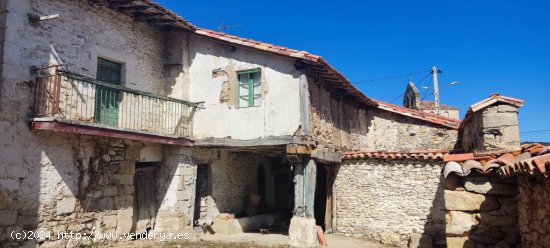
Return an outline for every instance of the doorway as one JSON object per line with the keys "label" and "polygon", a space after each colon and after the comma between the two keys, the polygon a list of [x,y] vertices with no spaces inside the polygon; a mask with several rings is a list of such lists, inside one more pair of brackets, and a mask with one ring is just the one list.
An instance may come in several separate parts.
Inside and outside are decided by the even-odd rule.
{"label": "doorway", "polygon": [[157,163],[147,162],[143,162],[135,164],[136,172],[134,177],[135,197],[135,233],[143,233],[148,231],[154,227],[156,214],[156,197],[155,170],[158,165]]}
{"label": "doorway", "polygon": [[[96,90],[96,113],[95,113],[97,121],[102,124],[111,126],[118,127],[119,106],[120,100],[120,91],[112,87],[97,85]],[[120,87],[122,79],[122,64],[98,57],[97,62],[97,66],[96,79],[101,82]]]}
{"label": "doorway", "polygon": [[209,180],[209,172],[210,164],[199,164],[197,167],[197,175],[195,195],[194,211],[193,220],[194,225],[197,226],[197,221],[200,219],[207,219],[208,215],[208,198],[210,185]]}
{"label": "doorway", "polygon": [[332,232],[332,223],[333,213],[332,215],[333,203],[332,189],[333,183],[333,167],[329,165],[325,164],[317,163],[317,172],[315,193],[314,206],[314,215],[316,220],[316,224],[322,227],[324,231],[328,233]]}

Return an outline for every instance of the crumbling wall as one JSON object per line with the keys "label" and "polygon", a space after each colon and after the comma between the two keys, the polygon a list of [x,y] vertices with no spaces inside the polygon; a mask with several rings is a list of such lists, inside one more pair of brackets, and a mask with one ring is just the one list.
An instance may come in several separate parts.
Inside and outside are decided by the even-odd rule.
{"label": "crumbling wall", "polygon": [[336,198],[336,231],[350,236],[370,238],[392,246],[406,245],[411,237],[416,235],[422,236],[422,242],[432,243],[432,236],[435,241],[444,239],[445,221],[443,207],[443,186],[440,180],[440,173],[443,165],[441,161],[411,160],[388,160],[367,159],[363,160],[347,160],[338,166],[334,185],[334,194]]}
{"label": "crumbling wall", "polygon": [[518,206],[516,202],[517,187],[515,178],[502,179],[496,176],[492,177],[480,175],[475,173],[463,178],[455,175],[451,175],[445,179],[445,185],[446,189],[444,193],[446,230],[446,239],[448,247],[514,247],[520,243],[520,239],[518,227]]}
{"label": "crumbling wall", "polygon": [[[291,136],[298,129],[300,122],[299,71],[294,68],[294,60],[281,56],[276,56],[264,52],[226,44],[196,35],[191,35],[189,43],[190,49],[190,69],[191,91],[190,96],[192,101],[204,101],[204,109],[197,111],[194,120],[194,128],[193,132],[196,139],[211,138],[227,138],[245,140],[275,136]],[[236,108],[237,92],[237,71],[253,69],[260,68],[261,80],[261,105],[256,107],[246,107]]]}
{"label": "crumbling wall", "polygon": [[367,149],[380,150],[389,150],[452,149],[456,142],[458,132],[454,129],[444,127],[429,123],[409,117],[369,107],[360,106],[352,101],[333,93],[323,85],[309,78],[309,84],[312,118],[312,129],[309,135],[317,141],[324,145],[333,145],[345,150],[363,150]]}
{"label": "crumbling wall", "polygon": [[193,220],[196,178],[196,165],[193,159],[191,149],[172,146],[165,146],[163,153],[163,161],[157,171],[157,203],[158,209],[156,217],[154,232],[163,232],[180,233],[191,230],[193,226]]}
{"label": "crumbling wall", "polygon": [[[165,87],[163,79],[163,36],[161,31],[108,8],[90,5],[90,1],[76,1],[60,0],[50,1],[10,0],[0,2],[8,5],[8,11],[1,14],[7,19],[3,58],[3,67],[0,103],[0,156],[3,160],[0,164],[0,235],[12,230],[32,230],[55,231],[60,230],[129,232],[132,224],[133,212],[133,177],[134,163],[138,158],[139,144],[113,140],[42,131],[31,132],[27,118],[31,115],[34,85],[31,68],[64,62],[66,69],[95,78],[97,55],[124,62],[125,86],[155,93],[164,93]],[[28,21],[28,13],[43,15],[61,14],[57,18],[33,24]],[[19,245],[33,245],[37,240],[20,241]],[[54,241],[51,245],[64,246],[63,241]]]}
{"label": "crumbling wall", "polygon": [[550,217],[548,213],[550,213],[550,180],[539,175],[535,176],[523,175],[518,175],[518,187],[519,191],[517,203],[517,208],[519,213],[518,224],[521,235],[521,247],[550,247]]}
{"label": "crumbling wall", "polygon": [[[134,183],[134,162],[139,159],[139,143],[126,143],[117,139],[105,139],[48,132],[42,132],[34,137],[36,143],[28,144],[33,152],[24,157],[21,161],[35,161],[34,166],[28,167],[23,164],[12,164],[8,167],[1,167],[0,180],[0,230],[3,234],[9,231],[36,230],[53,233],[50,245],[85,244],[89,241],[57,239],[56,233],[65,231],[91,234],[96,232],[127,233],[131,231],[133,220]],[[4,236],[6,244],[11,242],[32,244],[36,242],[44,242],[44,240],[14,240]],[[10,154],[2,154],[4,158],[15,158]],[[38,149],[41,144],[48,144],[43,146]]]}

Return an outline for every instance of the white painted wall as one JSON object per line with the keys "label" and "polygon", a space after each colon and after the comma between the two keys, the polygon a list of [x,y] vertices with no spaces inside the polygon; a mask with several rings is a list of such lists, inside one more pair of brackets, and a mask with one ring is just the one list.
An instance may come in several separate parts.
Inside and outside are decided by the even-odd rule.
{"label": "white painted wall", "polygon": [[[226,138],[230,136],[233,139],[245,140],[273,136],[291,135],[297,130],[300,123],[299,72],[293,66],[294,60],[280,56],[238,47],[234,52],[230,46],[199,36],[190,36],[190,95],[191,101],[204,101],[204,109],[197,111],[194,120],[193,133],[195,139],[210,138]],[[234,108],[235,104],[227,103],[220,103],[220,94],[223,82],[228,80],[228,75],[213,77],[212,70],[227,68],[231,67],[236,71],[257,68],[261,68],[262,78],[262,103],[260,107],[240,108]],[[233,81],[232,88],[237,85]]]}

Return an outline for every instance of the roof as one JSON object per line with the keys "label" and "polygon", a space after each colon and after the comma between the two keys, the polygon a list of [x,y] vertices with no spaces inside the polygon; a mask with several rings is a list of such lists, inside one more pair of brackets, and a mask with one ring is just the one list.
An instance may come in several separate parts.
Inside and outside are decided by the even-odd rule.
{"label": "roof", "polygon": [[[435,102],[431,101],[421,101],[419,105],[419,109],[424,110],[435,110]],[[458,108],[451,106],[443,104],[440,104],[440,109],[443,110],[458,110]]]}
{"label": "roof", "polygon": [[550,146],[544,146],[535,142],[534,144],[526,144],[522,145],[520,150],[513,151],[509,150],[503,150],[480,152],[474,153],[452,154],[444,155],[443,159],[446,163],[444,167],[444,176],[446,177],[452,173],[463,177],[469,175],[473,170],[486,175],[492,175],[497,174],[503,176],[510,176],[516,174],[527,173],[529,174],[540,173],[548,177],[548,172],[545,167],[550,165]]}
{"label": "roof", "polygon": [[519,108],[519,107],[523,106],[523,100],[504,96],[502,96],[499,94],[492,94],[489,98],[485,99],[474,104],[469,107],[468,112],[476,112],[489,106],[495,103],[500,102],[509,104]]}
{"label": "roof", "polygon": [[108,7],[112,9],[133,17],[137,20],[141,20],[153,26],[160,27],[173,27],[192,31],[197,29],[195,26],[180,16],[151,0],[128,0],[122,1],[118,0],[107,0],[108,4]]}
{"label": "roof", "polygon": [[490,97],[480,101],[470,106],[467,111],[465,117],[460,124],[460,129],[463,129],[466,125],[471,120],[473,115],[472,114],[478,111],[486,108],[496,103],[505,103],[516,107],[517,108],[522,107],[524,102],[523,100],[510,97],[502,96],[499,94],[494,93]]}
{"label": "roof", "polygon": [[261,42],[224,33],[201,28],[199,28],[194,32],[200,35],[232,44],[260,50],[270,53],[283,56],[295,58],[304,61],[313,66],[314,70],[319,73],[335,88],[344,90],[348,94],[354,97],[360,102],[384,110],[407,116],[421,120],[448,127],[457,129],[459,124],[458,120],[453,119],[433,114],[426,113],[418,110],[409,109],[369,98],[364,93],[359,90],[339,72],[327,62],[319,55],[312,54],[306,51],[301,51],[288,48],[267,43]]}
{"label": "roof", "polygon": [[411,109],[388,103],[382,101],[374,100],[378,104],[378,108],[384,110],[403,115],[411,117],[417,119],[444,126],[455,129],[458,129],[460,121],[455,119],[450,118],[439,115],[428,113],[418,110]]}
{"label": "roof", "polygon": [[432,150],[400,151],[374,150],[368,150],[364,151],[358,151],[344,152],[341,159],[411,159],[434,160],[443,160],[444,155],[449,153],[449,150]]}
{"label": "roof", "polygon": [[376,106],[376,103],[361,92],[353,85],[339,72],[329,64],[320,56],[305,51],[301,51],[288,48],[267,43],[261,42],[224,33],[205,29],[199,28],[194,32],[197,34],[236,45],[260,50],[274,54],[299,59],[311,65],[313,70],[321,74],[331,86],[345,91],[349,95],[355,97],[358,101],[370,106]]}

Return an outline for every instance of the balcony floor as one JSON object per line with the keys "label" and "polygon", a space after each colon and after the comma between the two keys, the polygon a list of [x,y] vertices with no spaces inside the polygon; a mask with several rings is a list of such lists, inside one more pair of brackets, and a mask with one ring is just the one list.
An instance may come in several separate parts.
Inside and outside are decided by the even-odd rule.
{"label": "balcony floor", "polygon": [[56,118],[32,118],[30,121],[32,130],[47,130],[59,132],[78,134],[104,137],[117,138],[138,141],[173,145],[188,146],[193,146],[194,141],[190,139],[182,137],[161,135],[143,132],[142,131],[125,129],[106,126],[94,123],[74,121],[67,120]]}

